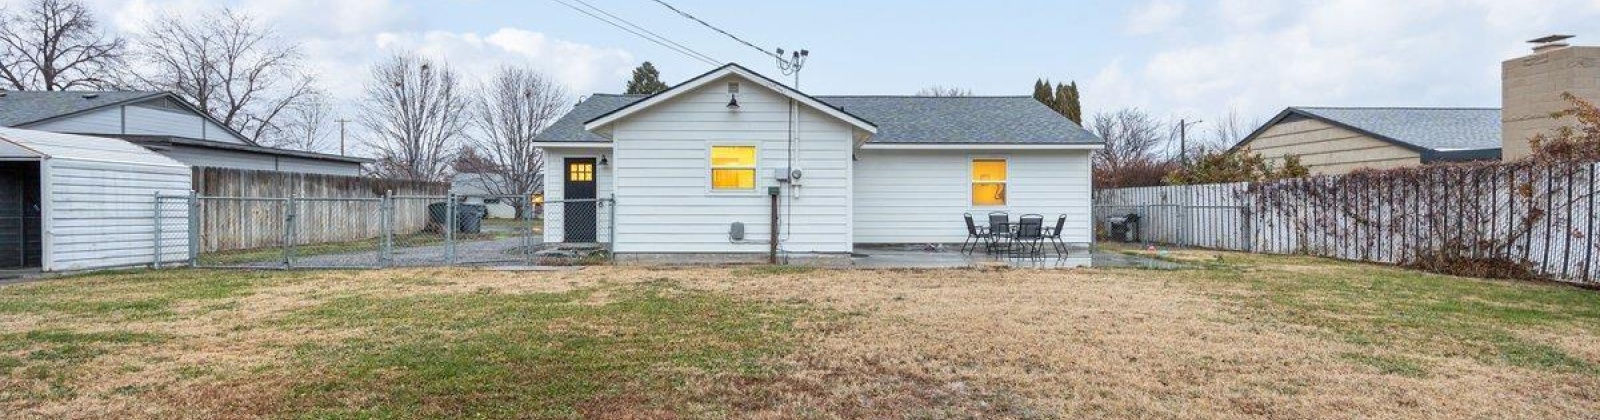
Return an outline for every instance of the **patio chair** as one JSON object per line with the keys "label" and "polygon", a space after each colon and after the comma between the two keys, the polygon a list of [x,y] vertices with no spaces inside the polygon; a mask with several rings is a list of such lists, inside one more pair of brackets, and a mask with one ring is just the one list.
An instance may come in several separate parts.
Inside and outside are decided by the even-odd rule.
{"label": "patio chair", "polygon": [[1064,228],[1064,224],[1067,218],[1066,214],[1060,214],[1054,228],[1046,228],[1044,233],[1046,237],[1051,243],[1059,258],[1063,258],[1067,255],[1068,248],[1066,244],[1062,239],[1061,235]]}
{"label": "patio chair", "polygon": [[1008,213],[1001,211],[996,211],[988,213],[988,231],[991,237],[991,241],[988,247],[988,252],[994,252],[1003,245],[1009,248],[1009,242],[1012,232],[1011,225]]}
{"label": "patio chair", "polygon": [[1013,257],[1025,255],[1031,258],[1042,257],[1042,246],[1045,240],[1042,215],[1034,214],[1025,214],[1019,218],[1016,229],[1011,236],[1011,245],[1008,249]]}
{"label": "patio chair", "polygon": [[987,227],[981,227],[976,225],[972,216],[970,213],[964,213],[963,217],[966,225],[968,235],[962,244],[961,251],[964,253],[970,253],[975,251],[980,244],[986,247],[992,247],[993,238]]}

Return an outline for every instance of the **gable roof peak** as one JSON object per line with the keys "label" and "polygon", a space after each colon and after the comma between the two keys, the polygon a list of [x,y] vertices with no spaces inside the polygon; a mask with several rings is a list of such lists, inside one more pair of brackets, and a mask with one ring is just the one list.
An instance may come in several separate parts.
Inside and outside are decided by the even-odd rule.
{"label": "gable roof peak", "polygon": [[585,121],[584,128],[592,131],[611,124],[623,118],[729,75],[733,75],[762,84],[771,89],[800,103],[846,122],[869,133],[877,133],[877,127],[872,122],[829,104],[782,83],[735,63],[729,63],[666,89]]}

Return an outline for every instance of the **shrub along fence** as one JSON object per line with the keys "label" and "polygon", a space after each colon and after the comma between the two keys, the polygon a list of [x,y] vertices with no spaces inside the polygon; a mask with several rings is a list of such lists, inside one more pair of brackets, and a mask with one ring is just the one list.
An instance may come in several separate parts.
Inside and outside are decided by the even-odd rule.
{"label": "shrub along fence", "polygon": [[[194,171],[194,187],[199,199],[199,252],[209,252],[278,247],[286,240],[285,207],[290,197],[310,199],[296,202],[295,223],[303,233],[294,239],[301,244],[362,240],[380,237],[387,229],[376,216],[375,202],[389,192],[399,196],[445,196],[450,188],[448,183],[267,171],[198,167]],[[396,206],[393,231],[403,234],[417,232],[426,228],[428,208],[421,205]]]}
{"label": "shrub along fence", "polygon": [[1596,254],[1595,186],[1599,169],[1595,163],[1566,161],[1524,161],[1511,163],[1476,163],[1437,165],[1267,182],[1109,189],[1096,191],[1096,219],[1103,230],[1105,217],[1133,213],[1142,216],[1140,231],[1142,241],[1264,253],[1316,255],[1351,260],[1398,264],[1437,272],[1483,277],[1548,279],[1600,287],[1600,258]]}

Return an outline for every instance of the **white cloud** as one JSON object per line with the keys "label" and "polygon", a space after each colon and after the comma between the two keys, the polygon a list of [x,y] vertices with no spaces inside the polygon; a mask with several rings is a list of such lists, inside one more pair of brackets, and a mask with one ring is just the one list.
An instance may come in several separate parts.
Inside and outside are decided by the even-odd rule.
{"label": "white cloud", "polygon": [[422,33],[382,33],[375,36],[376,46],[383,51],[410,50],[444,61],[465,74],[475,77],[485,77],[502,65],[526,65],[544,72],[566,84],[575,94],[586,94],[610,85],[621,85],[621,75],[633,67],[633,56],[624,50],[601,48],[579,43],[551,38],[542,33],[516,28],[503,28],[487,35],[433,31]]}
{"label": "white cloud", "polygon": [[1133,10],[1128,19],[1126,30],[1130,33],[1137,34],[1148,34],[1158,32],[1169,28],[1178,23],[1185,10],[1185,3],[1175,0],[1155,0],[1146,3]]}
{"label": "white cloud", "polygon": [[[1290,105],[1400,106],[1498,106],[1500,62],[1528,51],[1521,41],[1550,32],[1579,30],[1600,18],[1600,1],[1572,0],[1533,4],[1480,0],[1470,3],[1429,0],[1399,2],[1380,0],[1337,0],[1288,2],[1249,0],[1217,0],[1190,14],[1215,17],[1185,30],[1183,39],[1165,39],[1144,49],[1129,46],[1123,60],[1106,65],[1093,83],[1115,83],[1111,86],[1085,85],[1086,91],[1110,91],[1112,96],[1095,96],[1113,106],[1144,106],[1171,116],[1214,117],[1236,107],[1247,119],[1267,117]],[[1149,24],[1148,17],[1133,13],[1126,24],[1131,28]]]}

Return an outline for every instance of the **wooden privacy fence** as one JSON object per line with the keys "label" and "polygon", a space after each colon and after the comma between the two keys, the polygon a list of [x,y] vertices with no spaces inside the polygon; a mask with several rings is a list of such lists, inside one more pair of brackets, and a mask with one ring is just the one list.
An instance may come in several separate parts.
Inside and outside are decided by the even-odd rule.
{"label": "wooden privacy fence", "polygon": [[[375,238],[384,234],[379,201],[387,191],[399,196],[439,197],[442,202],[449,189],[449,183],[219,168],[195,167],[194,172],[194,187],[199,199],[199,252],[210,252],[282,246],[286,238],[289,197],[295,197],[294,217],[295,243],[302,244],[351,241]],[[395,206],[393,217],[394,231],[401,234],[418,232],[427,227],[427,206]]]}
{"label": "wooden privacy fence", "polygon": [[1600,180],[1597,164],[1588,162],[1531,162],[1439,165],[1268,182],[1149,187],[1099,190],[1095,194],[1097,227],[1103,229],[1105,217],[1131,213],[1141,215],[1141,241],[1262,253],[1315,255],[1350,260],[1399,264],[1438,272],[1487,277],[1538,278],[1600,286],[1600,258],[1596,258],[1595,222],[1595,183]]}

